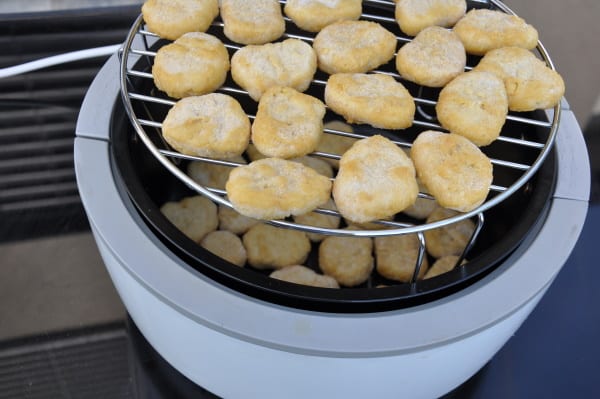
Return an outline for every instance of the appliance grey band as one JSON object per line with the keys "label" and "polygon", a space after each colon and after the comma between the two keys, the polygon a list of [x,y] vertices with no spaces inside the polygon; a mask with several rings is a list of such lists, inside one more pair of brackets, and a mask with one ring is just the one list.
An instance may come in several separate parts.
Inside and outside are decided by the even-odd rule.
{"label": "appliance grey band", "polygon": [[[564,101],[560,128],[557,134],[558,172],[557,185],[548,215],[538,235],[529,239],[499,267],[483,279],[459,292],[437,301],[416,307],[386,312],[363,314],[333,314],[293,309],[257,300],[218,284],[194,270],[173,254],[152,234],[116,182],[108,151],[113,106],[119,106],[119,82],[114,79],[119,67],[117,57],[113,56],[98,74],[85,98],[76,128],[75,163],[80,193],[97,240],[101,240],[126,271],[158,298],[183,315],[224,334],[255,344],[298,353],[309,353],[332,357],[390,355],[438,345],[473,334],[511,315],[550,284],[568,257],[579,236],[587,211],[590,186],[590,172],[585,143],[573,114]],[[358,318],[365,323],[355,323]]]}

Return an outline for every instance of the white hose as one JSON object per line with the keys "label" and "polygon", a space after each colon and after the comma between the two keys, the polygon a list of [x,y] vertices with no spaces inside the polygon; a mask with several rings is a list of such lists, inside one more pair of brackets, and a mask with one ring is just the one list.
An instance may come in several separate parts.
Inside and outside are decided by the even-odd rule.
{"label": "white hose", "polygon": [[76,51],[48,57],[18,65],[13,66],[0,69],[0,78],[9,77],[56,65],[85,59],[111,55],[118,51],[122,44],[117,44]]}

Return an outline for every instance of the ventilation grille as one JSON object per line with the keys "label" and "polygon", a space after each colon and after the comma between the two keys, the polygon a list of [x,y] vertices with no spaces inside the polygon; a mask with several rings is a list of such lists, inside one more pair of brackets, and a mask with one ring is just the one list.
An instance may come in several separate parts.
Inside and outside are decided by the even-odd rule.
{"label": "ventilation grille", "polygon": [[124,326],[121,324],[112,326],[104,326],[80,332],[72,332],[35,339],[29,339],[0,346],[0,399],[16,398],[41,399],[56,398],[127,399],[132,397],[128,357],[128,339]]}
{"label": "ventilation grille", "polygon": [[[0,80],[0,218],[6,228],[0,229],[0,242],[44,235],[76,231],[88,227],[77,189],[73,164],[73,143],[78,112],[87,88],[107,57],[100,58],[70,63]],[[139,13],[139,6],[109,8],[29,14],[0,14],[0,67],[10,66],[60,53],[119,43],[123,41],[134,19]]]}

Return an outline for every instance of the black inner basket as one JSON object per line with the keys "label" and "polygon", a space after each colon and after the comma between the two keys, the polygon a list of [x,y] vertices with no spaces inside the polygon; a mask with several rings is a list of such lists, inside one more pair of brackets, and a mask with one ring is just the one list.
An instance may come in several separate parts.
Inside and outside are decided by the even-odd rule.
{"label": "black inner basket", "polygon": [[[116,178],[122,180],[135,207],[157,237],[186,263],[201,273],[226,286],[247,295],[281,305],[304,309],[328,312],[374,312],[408,307],[438,299],[461,289],[488,274],[516,249],[528,234],[533,234],[532,229],[538,220],[544,216],[554,188],[556,172],[556,158],[553,150],[535,176],[519,190],[500,204],[485,212],[485,224],[475,245],[468,255],[469,263],[434,278],[413,283],[400,283],[386,280],[375,272],[367,283],[353,288],[331,289],[304,286],[269,278],[268,271],[256,270],[249,266],[241,268],[230,263],[204,249],[183,234],[162,215],[159,208],[166,202],[197,194],[172,175],[150,152],[137,136],[125,114],[122,104],[118,101],[114,108],[111,132],[112,154]],[[510,154],[523,162],[534,163],[533,154],[524,149],[522,154]],[[318,270],[316,252],[314,248],[305,265]],[[532,125],[525,134],[529,139],[539,136]],[[164,265],[166,274],[172,265]],[[374,288],[383,283],[386,287]],[[185,169],[185,162],[180,166]]]}

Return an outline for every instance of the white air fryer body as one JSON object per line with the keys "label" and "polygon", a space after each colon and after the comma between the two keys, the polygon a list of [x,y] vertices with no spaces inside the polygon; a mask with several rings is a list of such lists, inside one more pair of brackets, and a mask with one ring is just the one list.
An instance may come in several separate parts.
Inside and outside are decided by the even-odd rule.
{"label": "white air fryer body", "polygon": [[547,217],[536,225],[537,235],[532,235],[496,269],[481,280],[450,296],[422,305],[400,310],[360,314],[337,314],[294,309],[255,299],[218,284],[185,264],[156,238],[138,214],[113,170],[109,154],[112,107],[119,106],[118,61],[115,55],[105,65],[90,88],[83,105],[77,127],[75,158],[79,190],[98,246],[111,277],[131,317],[152,346],[172,365],[188,378],[217,395],[227,398],[387,397],[436,398],[458,386],[480,369],[501,348],[534,308],[567,259],[580,233],[588,207],[590,174],[585,143],[573,114],[565,102],[556,141],[559,175]]}

